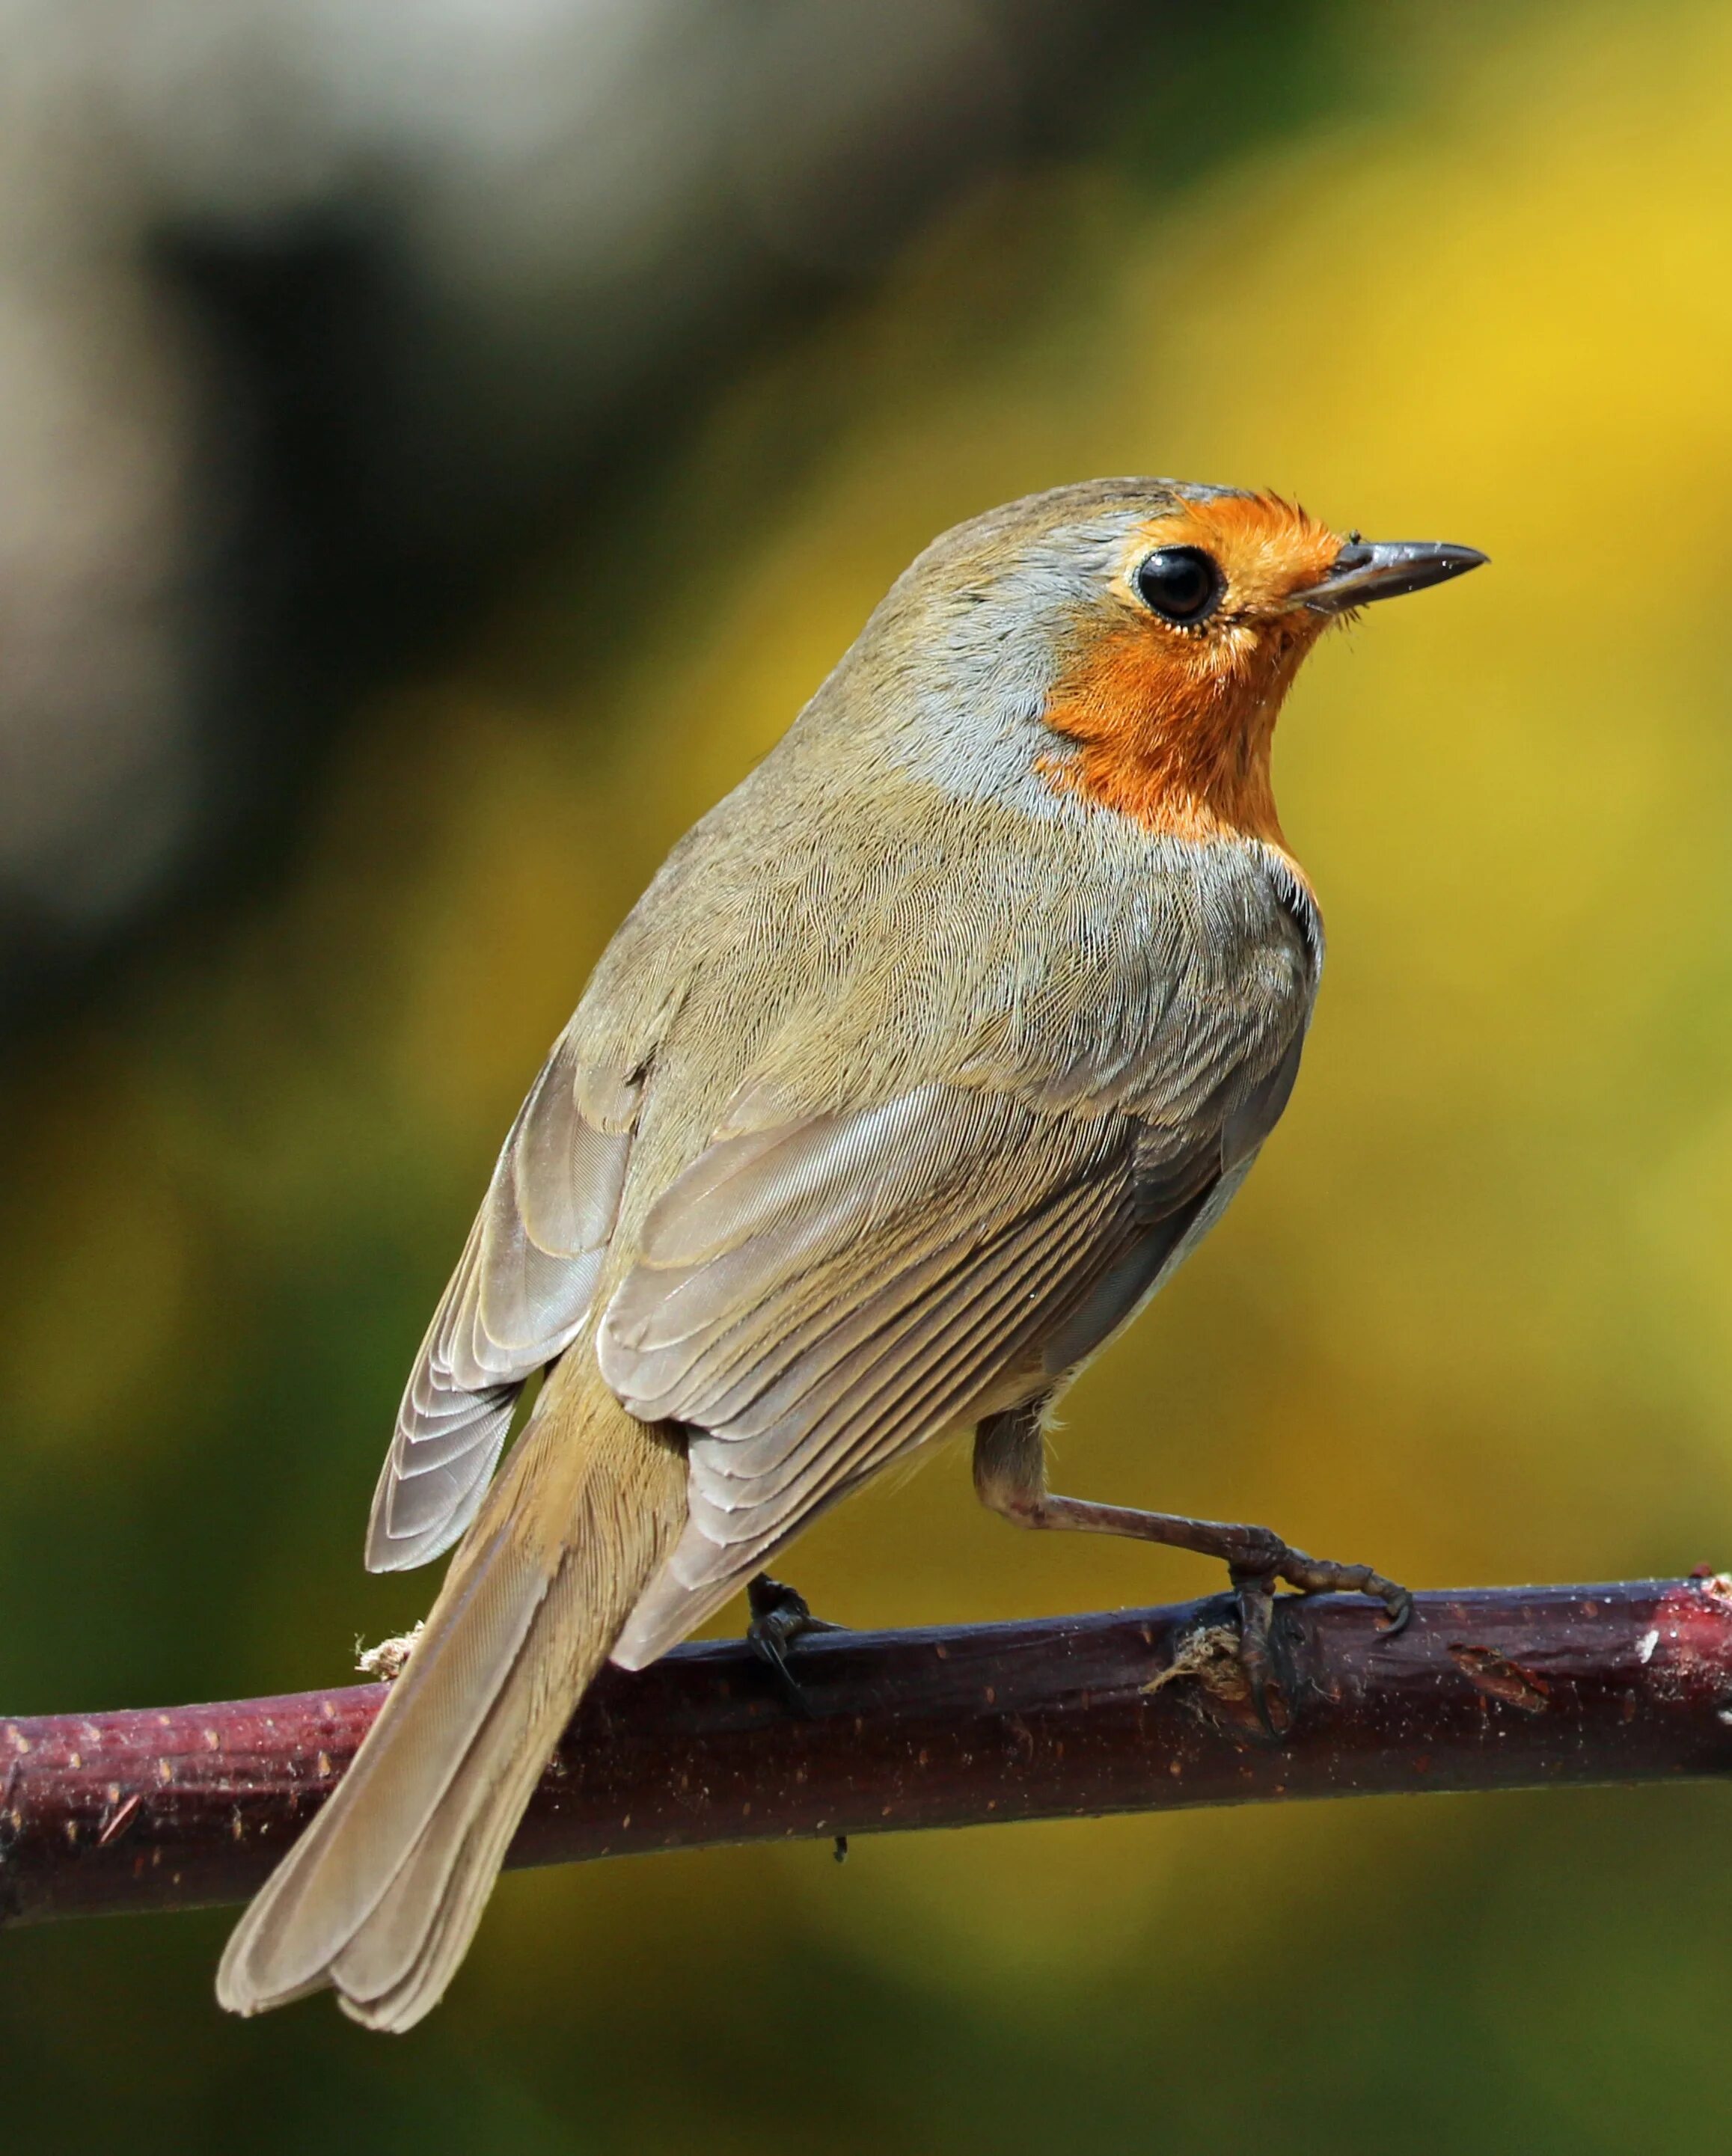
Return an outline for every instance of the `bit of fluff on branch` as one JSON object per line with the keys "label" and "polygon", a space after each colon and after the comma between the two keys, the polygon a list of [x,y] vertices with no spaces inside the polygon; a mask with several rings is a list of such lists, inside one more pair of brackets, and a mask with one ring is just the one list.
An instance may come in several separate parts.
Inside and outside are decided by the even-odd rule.
{"label": "bit of fluff on branch", "polygon": [[[591,1691],[539,1787],[510,1860],[527,1866],[676,1847],[1320,1796],[1680,1779],[1732,1772],[1732,1580],[1704,1573],[1688,1580],[1421,1594],[1407,1631],[1385,1638],[1374,1609],[1355,1598],[1282,1598],[1277,1622],[1281,1741],[1271,1742],[1252,1712],[1233,1650],[1232,1606],[1226,1601],[951,1630],[819,1634],[799,1643],[793,1661],[809,1712],[796,1712],[744,1644],[690,1646],[635,1676],[609,1669]],[[383,1697],[373,1685],[219,1705],[0,1720],[0,1922],[234,1902],[252,1893],[345,1771]]]}

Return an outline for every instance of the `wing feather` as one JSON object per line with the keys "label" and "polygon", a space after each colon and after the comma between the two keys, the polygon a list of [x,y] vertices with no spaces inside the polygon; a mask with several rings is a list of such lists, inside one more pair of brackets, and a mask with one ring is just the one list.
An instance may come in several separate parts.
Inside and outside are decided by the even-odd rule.
{"label": "wing feather", "polygon": [[1144,1234],[1136,1181],[1139,1122],[1124,1113],[1048,1111],[987,1089],[938,1083],[856,1116],[817,1116],[793,1129],[722,1138],[662,1195],[646,1222],[640,1256],[603,1313],[597,1342],[603,1373],[633,1413],[690,1425],[689,1525],[620,1642],[621,1660],[649,1660],[722,1599],[779,1541],[870,1472],[954,1424],[1025,1365],[1031,1391],[1044,1389],[1039,1342]]}
{"label": "wing feather", "polygon": [[1303,1040],[1303,1024],[1291,1040],[1210,1029],[1207,1047],[1185,1044],[1166,1098],[1089,1112],[977,1082],[936,1081],[870,1107],[722,1134],[663,1192],[646,1217],[636,1258],[602,1314],[596,1345],[603,1373],[633,1414],[689,1427],[688,1525],[628,1624],[615,1659],[639,1666],[682,1636],[797,1528],[880,1467],[1010,1391],[1038,1396],[1109,1337],[1216,1217],[1287,1101]]}
{"label": "wing feather", "polygon": [[523,1382],[565,1350],[587,1316],[617,1215],[630,1154],[639,1087],[627,1080],[607,1083],[578,1061],[569,1033],[557,1044],[509,1133],[461,1257],[435,1313],[406,1387],[369,1519],[366,1563],[374,1571],[409,1568],[448,1549],[470,1524],[503,1446]]}
{"label": "wing feather", "polygon": [[[1074,1207],[1055,1224],[1043,1221],[969,1267],[945,1296],[920,1302],[918,1327],[907,1323],[907,1306],[834,1373],[834,1382],[798,1444],[775,1451],[784,1433],[773,1428],[752,1444],[711,1433],[691,1445],[691,1522],[716,1548],[694,1578],[732,1576],[743,1544],[759,1553],[795,1514],[804,1516],[840,1487],[948,1423],[1046,1314],[1055,1286],[1068,1279],[1097,1238],[1110,1199],[1096,1207]],[[1064,1231],[1041,1236],[1050,1224]]]}

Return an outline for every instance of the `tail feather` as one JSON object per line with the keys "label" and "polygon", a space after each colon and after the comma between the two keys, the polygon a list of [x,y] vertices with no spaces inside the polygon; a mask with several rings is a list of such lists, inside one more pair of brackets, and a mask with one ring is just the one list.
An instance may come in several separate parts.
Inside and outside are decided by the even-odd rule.
{"label": "tail feather", "polygon": [[643,1584],[674,1541],[685,1511],[684,1460],[663,1434],[629,1417],[589,1369],[571,1370],[569,1359],[547,1389],[536,1415],[458,1555],[411,1658],[337,1791],[249,1909],[230,1941],[218,1975],[218,2001],[237,2013],[254,2014],[330,1984],[348,2014],[373,2027],[404,2030],[436,2004],[466,1950],[521,1815],[574,1704],[609,1651]]}
{"label": "tail feather", "polygon": [[[563,1684],[541,1681],[554,1673],[544,1668],[523,1673],[523,1686],[537,1695],[526,1702],[509,1690],[498,1702],[434,1811],[364,1925],[331,1964],[345,2012],[368,2026],[397,2029],[409,2026],[436,2003],[480,1921],[512,1834],[562,1731],[584,1676],[574,1673]],[[578,1638],[583,1612],[561,1613],[557,1604],[572,1593],[568,1575],[563,1573],[550,1593],[530,1643]]]}

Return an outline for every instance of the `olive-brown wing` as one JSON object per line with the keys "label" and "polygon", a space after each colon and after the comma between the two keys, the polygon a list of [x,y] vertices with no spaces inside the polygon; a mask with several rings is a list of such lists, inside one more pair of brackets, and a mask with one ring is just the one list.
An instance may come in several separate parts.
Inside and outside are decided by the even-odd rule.
{"label": "olive-brown wing", "polygon": [[462,1255],[429,1327],[402,1399],[393,1437],[375,1493],[367,1534],[367,1565],[374,1571],[408,1568],[429,1560],[455,1543],[472,1520],[506,1435],[522,1383],[563,1351],[586,1317],[617,1214],[631,1145],[636,1089],[583,1068],[568,1034],[554,1047],[508,1136]]}
{"label": "olive-brown wing", "polygon": [[647,1661],[720,1603],[776,1544],[868,1474],[1011,1391],[1046,1389],[1042,1348],[1133,1256],[1153,1280],[1220,1178],[1221,1121],[1212,1116],[1165,1134],[1124,1113],[1046,1112],[1002,1091],[936,1082],[873,1108],[720,1139],[669,1187],[650,1213],[636,1260],[604,1310],[597,1332],[601,1372],[633,1414],[690,1427],[690,1524],[634,1617],[616,1658]]}

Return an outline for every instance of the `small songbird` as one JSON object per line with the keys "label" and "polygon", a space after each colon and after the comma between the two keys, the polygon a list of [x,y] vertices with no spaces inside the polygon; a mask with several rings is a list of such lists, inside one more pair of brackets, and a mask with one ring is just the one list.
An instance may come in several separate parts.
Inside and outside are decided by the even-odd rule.
{"label": "small songbird", "polygon": [[[678,844],[607,950],[518,1116],[409,1383],[373,1508],[366,1560],[375,1571],[416,1566],[460,1544],[419,1643],[340,1787],[244,1916],[221,1964],[221,2003],[250,2014],[329,1984],[357,2020],[403,2030],[437,2003],[466,1949],[529,1796],[581,1694],[605,1660],[639,1669],[681,1640],[820,1512],[894,1461],[948,1434],[972,1431],[980,1498],[1021,1525],[1138,1537],[1223,1558],[1239,1590],[1246,1666],[1261,1684],[1274,1586],[1364,1590],[1402,1620],[1406,1592],[1367,1568],[1308,1559],[1270,1532],[1080,1502],[1046,1490],[1042,1419],[1058,1394],[1197,1245],[1241,1183],[1293,1089],[1323,958],[1321,918],[1277,820],[1269,767],[1276,717],[1301,660],[1326,627],[1365,603],[1455,578],[1486,557],[1457,545],[1364,543],[1266,494],[1138,478],[1072,485],[1014,502],[941,536],[901,578],[777,748]],[[798,1628],[798,1599],[760,1590],[766,1644],[778,1653]],[[546,1379],[503,1472],[491,1481],[521,1388]]]}

